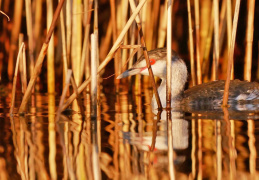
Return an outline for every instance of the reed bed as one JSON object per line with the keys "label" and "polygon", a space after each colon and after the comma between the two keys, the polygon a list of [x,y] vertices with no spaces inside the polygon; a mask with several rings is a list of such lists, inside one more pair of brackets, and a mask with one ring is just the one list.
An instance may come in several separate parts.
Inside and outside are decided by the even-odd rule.
{"label": "reed bed", "polygon": [[[224,43],[224,38],[225,31],[220,29],[227,24],[227,37],[229,45],[230,34],[232,27],[231,0],[227,0],[220,2],[211,0],[210,4],[196,0],[190,3],[190,6],[194,8],[194,14],[190,13],[190,18],[194,20],[195,26],[194,30],[195,36],[194,40],[195,46],[195,53],[189,53],[195,55],[195,65],[191,65],[192,82],[198,81],[198,83],[212,79],[216,79],[218,73],[223,73],[221,69],[213,71],[212,64],[214,68],[223,67],[219,65],[228,61],[226,60],[219,60],[223,58],[220,49],[229,46]],[[53,55],[60,45],[63,53],[63,60],[61,64],[63,67],[63,81],[65,80],[67,69],[72,68],[74,72],[77,85],[80,85],[84,78],[82,74],[87,74],[85,64],[90,64],[85,61],[89,56],[87,52],[89,48],[89,37],[92,25],[94,29],[98,30],[101,23],[97,21],[101,13],[92,9],[94,2],[85,0],[75,3],[66,3],[64,7],[65,14],[61,13],[60,22],[61,33],[62,43],[51,45],[54,47],[48,47],[48,51],[52,50],[52,59],[59,55]],[[123,42],[124,45],[136,39],[136,30],[132,31],[128,31],[134,21],[134,17],[128,18],[127,12],[130,12],[126,3],[116,4],[115,1],[109,1],[110,7],[109,13],[111,14],[107,28],[107,33],[98,33],[100,43],[99,47],[102,53],[100,56],[100,65],[99,69],[103,69],[113,57],[115,61],[114,70],[116,75],[125,69],[125,60],[122,61],[117,58],[128,59],[129,55],[125,49],[120,56],[121,51],[115,52]],[[139,8],[143,32],[143,38],[145,39],[147,50],[159,47],[165,46],[165,28],[167,24],[165,16],[165,4],[163,4],[159,0],[146,4],[142,0],[139,4],[145,8]],[[52,18],[51,14],[53,2],[49,0],[47,6],[49,8],[50,16],[38,15],[42,11],[41,7],[42,1],[37,1],[36,6],[32,7],[31,0],[26,0],[24,5],[25,7],[26,26],[27,32],[26,40],[28,43],[27,54],[30,67],[29,75],[32,76],[32,70],[34,67],[34,60],[40,40],[44,36],[39,34],[41,27],[48,27]],[[11,81],[13,74],[13,59],[18,41],[18,34],[24,29],[20,29],[23,3],[15,1],[14,7],[15,9],[14,14],[10,16],[14,23],[12,30],[8,64],[3,69],[8,69],[8,76]],[[253,29],[252,25],[254,15],[253,11],[255,4],[249,1],[247,8],[252,10],[247,10],[248,14],[246,42],[247,49],[245,55],[246,59],[251,59],[253,39]],[[54,89],[56,83],[50,79],[55,77],[57,73],[54,67],[54,60],[51,61],[52,67],[47,69],[49,72],[48,81],[52,81],[52,85],[47,86]],[[173,19],[172,24],[178,20],[173,18],[175,13],[180,10],[178,4],[185,5],[187,13],[187,1],[183,2],[175,1],[176,7],[172,14]],[[173,43],[171,48],[177,50],[185,56],[189,51],[182,52],[178,47],[183,45]],[[210,16],[203,18],[204,8],[212,9]],[[252,74],[252,72],[247,72],[251,66],[251,61],[246,61],[245,74]],[[212,25],[213,21],[214,24],[207,32],[202,29],[208,22]],[[1,14],[9,19],[10,15],[8,9],[0,12]],[[173,27],[172,31],[173,33],[172,42],[176,42],[175,32],[178,27]],[[202,76],[201,72],[212,70],[214,75],[206,75]],[[43,19],[48,19],[48,25],[39,24]],[[215,63],[212,63],[212,55],[215,51]],[[111,34],[113,41],[113,46],[109,48],[110,43]],[[91,16],[92,12],[96,12],[92,21]],[[54,33],[53,40],[59,36]],[[107,56],[103,55],[110,49],[110,51]],[[204,31],[207,35],[207,41],[204,37]],[[181,36],[188,36],[187,32]],[[245,79],[252,79],[247,75]],[[1,70],[1,75],[6,71]],[[1,2],[4,8],[5,2]],[[71,62],[76,63],[76,65],[72,65]],[[221,14],[219,19],[219,10]],[[132,15],[136,16],[137,12]],[[84,5],[82,9],[81,3]],[[208,45],[204,45],[206,41]],[[189,37],[190,42],[192,37]]]}
{"label": "reed bed", "polygon": [[[253,74],[252,64],[256,64],[252,60],[257,59],[252,51],[258,47],[254,29],[259,27],[254,23],[255,15],[255,1],[249,1],[247,8],[240,7],[240,0],[236,0],[236,7],[232,10],[232,0],[215,1],[217,0],[206,1],[191,0],[183,1],[140,0],[136,8],[135,1],[100,1],[94,0],[68,1],[60,0],[59,3],[48,0],[48,3],[39,0],[34,2],[30,0],[22,1],[15,0],[12,11],[8,10],[10,0],[0,1],[3,29],[0,33],[0,44],[4,51],[0,56],[0,81],[7,82],[13,81],[13,94],[10,114],[14,113],[15,90],[17,77],[17,66],[14,67],[14,58],[17,54],[16,62],[20,67],[20,74],[21,84],[24,94],[22,102],[19,109],[19,113],[25,113],[35,85],[43,87],[35,91],[62,94],[56,115],[56,119],[52,118],[50,123],[57,122],[54,126],[58,126],[64,155],[64,169],[67,169],[67,176],[74,180],[77,174],[75,164],[80,162],[80,167],[87,169],[86,174],[80,174],[82,178],[89,177],[100,179],[100,169],[103,162],[98,158],[101,148],[100,128],[98,105],[100,101],[97,89],[101,87],[101,82],[105,81],[104,73],[111,75],[115,73],[113,84],[117,93],[120,89],[119,85],[132,80],[130,78],[124,81],[115,80],[118,74],[132,66],[136,59],[135,54],[139,51],[144,53],[150,73],[150,83],[154,90],[158,105],[161,109],[161,103],[157,94],[156,83],[151,70],[147,51],[159,47],[168,47],[168,64],[170,64],[170,49],[176,50],[185,61],[188,66],[191,75],[189,79],[194,85],[217,79],[227,78],[224,99],[224,106],[227,107],[229,81],[235,76],[248,80],[257,80]],[[61,113],[69,107],[74,100],[80,101],[80,94],[84,93],[87,98],[86,91],[92,91],[91,102],[86,98],[84,106],[88,106],[92,102],[91,108],[86,108],[86,113],[82,106],[77,107],[72,104],[72,109],[81,113],[80,129],[74,132],[75,138],[67,137],[72,126]],[[119,148],[119,135],[120,129],[119,124],[124,121],[129,124],[124,118],[116,116],[114,121],[110,122],[112,127],[108,131],[115,136],[110,141],[114,148],[114,154],[108,164],[113,161],[113,167],[117,172],[120,167],[120,157],[122,153]],[[203,124],[199,120],[193,128],[198,128],[197,143],[198,157],[195,161],[200,167],[192,175],[202,176],[202,138]],[[168,131],[169,138],[170,178],[175,177],[173,163],[174,155],[172,137],[172,132]],[[138,97],[138,116],[140,124],[142,115],[141,98]],[[120,112],[125,110],[120,105],[120,99],[117,95],[115,111]],[[68,141],[74,142],[75,154],[71,153],[66,145]],[[141,95],[141,77],[136,77],[136,87]],[[247,24],[242,26],[242,18],[239,22],[239,15],[247,14]],[[97,124],[92,124],[88,121],[90,113],[94,113]],[[107,170],[108,177],[119,179],[115,171]],[[245,70],[244,75],[233,68],[238,68],[245,62]],[[18,52],[18,41],[25,41],[25,48]],[[27,137],[31,151],[35,151],[35,146],[31,141],[30,137]],[[53,165],[51,177],[56,178],[55,165]],[[24,177],[28,177],[24,167],[20,167]],[[42,165],[41,158],[33,157],[38,164]],[[24,132],[30,135],[26,125],[22,120],[24,127]],[[86,162],[79,161],[76,156],[85,157]],[[93,154],[92,159],[87,159],[86,152]],[[49,178],[46,168],[44,168],[44,177]],[[92,128],[98,132],[93,137],[91,133]],[[241,31],[246,31],[246,38],[242,37]],[[70,93],[70,81],[73,87],[73,93]],[[218,170],[218,177],[222,177],[222,172]],[[52,152],[56,151],[53,143],[52,143]],[[48,54],[47,62],[44,63],[46,54]],[[64,120],[64,130],[60,127]],[[172,126],[172,122],[168,121],[168,127]],[[222,127],[219,122],[214,127]],[[130,160],[125,160],[125,164],[129,164]],[[43,8],[47,7],[46,15]],[[232,11],[235,11],[234,15],[232,20]],[[171,103],[168,98],[168,108]],[[154,141],[151,147],[154,151]],[[51,156],[50,163],[55,158]],[[94,158],[95,164],[90,163]],[[93,111],[97,106],[97,113]],[[51,109],[52,116],[55,109]],[[78,146],[80,140],[83,145]],[[25,69],[28,63],[29,70]],[[27,85],[27,76],[30,80]],[[7,34],[11,35],[10,41]],[[33,57],[37,57],[35,63]],[[152,161],[152,153],[149,157]],[[242,44],[245,39],[246,45]],[[31,173],[30,177],[36,176]],[[227,74],[225,69],[227,63]],[[236,45],[236,55],[234,50]],[[236,58],[239,54],[241,58]],[[54,133],[52,137],[56,139]],[[166,71],[170,72],[170,68]],[[89,146],[92,142],[93,146]]]}

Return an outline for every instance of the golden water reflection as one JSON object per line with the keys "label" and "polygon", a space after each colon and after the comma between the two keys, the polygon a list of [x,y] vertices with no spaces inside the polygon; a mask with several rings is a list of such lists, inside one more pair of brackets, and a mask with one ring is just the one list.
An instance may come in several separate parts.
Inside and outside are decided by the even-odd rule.
{"label": "golden water reflection", "polygon": [[100,110],[102,118],[93,120],[86,108],[80,108],[79,103],[75,101],[67,115],[62,114],[59,121],[55,123],[55,113],[58,103],[58,98],[53,95],[36,94],[34,98],[36,99],[35,107],[29,107],[29,113],[23,117],[17,115],[11,118],[8,113],[9,96],[0,98],[0,127],[2,127],[0,145],[0,179],[174,179],[259,179],[257,163],[258,145],[256,144],[259,124],[257,120],[250,117],[256,117],[250,113],[247,119],[234,120],[227,110],[222,112],[222,119],[208,118],[206,114],[194,114],[183,112],[171,112],[172,120],[167,121],[165,110],[158,116],[154,115],[148,103],[150,99],[146,97],[150,92],[133,95],[133,99],[128,99],[131,95],[127,92],[118,93],[101,94]]}

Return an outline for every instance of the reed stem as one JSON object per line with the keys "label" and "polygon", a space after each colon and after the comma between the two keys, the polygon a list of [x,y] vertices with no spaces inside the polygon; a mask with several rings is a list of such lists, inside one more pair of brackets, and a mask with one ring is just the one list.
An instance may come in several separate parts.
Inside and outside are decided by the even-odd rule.
{"label": "reed stem", "polygon": [[13,115],[14,104],[15,102],[16,86],[17,78],[19,63],[21,58],[20,59],[20,55],[22,51],[22,50],[24,47],[24,43],[22,43],[18,53],[16,62],[15,71],[13,82],[12,95],[11,102],[10,111],[10,115]]}
{"label": "reed stem", "polygon": [[194,0],[195,17],[195,24],[196,40],[196,54],[197,70],[197,76],[198,84],[202,84],[202,75],[201,66],[200,49],[200,17],[199,12],[200,14],[199,7],[199,2],[198,0]]}
{"label": "reed stem", "polygon": [[251,81],[251,77],[252,59],[253,38],[254,28],[254,18],[255,4],[255,0],[249,0],[248,3],[248,13],[247,22],[246,39],[246,44],[245,59],[244,76],[244,80]]}
{"label": "reed stem", "polygon": [[188,21],[189,29],[188,27],[189,31],[188,30],[189,34],[189,38],[190,54],[191,69],[192,85],[195,86],[196,84],[196,78],[195,69],[194,54],[194,50],[193,35],[192,22],[191,13],[190,0],[187,0],[188,17]]}
{"label": "reed stem", "polygon": [[[47,77],[48,89],[48,93],[54,93],[55,91],[55,78],[54,61],[54,38],[51,38],[49,44],[49,46],[47,52]],[[51,22],[53,18],[53,1],[51,0],[47,0],[47,28],[49,28],[51,24]]]}
{"label": "reed stem", "polygon": [[219,4],[218,0],[213,0],[214,17],[214,43],[215,55],[213,77],[212,79],[215,80],[219,79],[218,78],[218,74],[219,58]]}
{"label": "reed stem", "polygon": [[97,34],[95,33],[93,34],[91,34],[91,116],[96,117],[97,115],[97,59]]}
{"label": "reed stem", "polygon": [[[167,65],[167,70],[166,77],[167,75],[166,88],[166,107],[169,111],[171,108],[171,74],[172,54],[172,12],[173,0],[168,0],[167,3]],[[171,116],[167,116],[167,120],[171,119]],[[170,110],[167,114],[171,115],[171,111]]]}
{"label": "reed stem", "polygon": [[240,0],[236,0],[235,10],[233,22],[233,26],[232,33],[230,49],[228,56],[228,61],[227,74],[227,78],[225,84],[224,94],[223,99],[223,107],[226,106],[227,106],[229,93],[230,78],[231,74],[232,67],[233,61],[234,51],[236,35],[238,19],[240,6]]}
{"label": "reed stem", "polygon": [[23,1],[17,0],[19,1],[15,1],[14,8],[14,14],[13,19],[14,19],[12,28],[11,37],[10,48],[9,52],[8,67],[7,66],[8,76],[9,80],[12,80],[13,76],[14,66],[14,53],[15,53],[17,48],[18,38],[20,30],[22,15],[23,5]]}
{"label": "reed stem", "polygon": [[50,39],[52,34],[60,12],[64,3],[64,0],[60,0],[60,1],[57,7],[50,27],[46,37],[42,47],[35,66],[33,73],[31,77],[26,91],[25,90],[25,94],[22,100],[21,107],[20,105],[19,112],[20,114],[24,113],[24,112],[30,96],[31,95],[31,91],[35,83],[36,79],[40,73],[41,71],[42,64],[47,51]]}

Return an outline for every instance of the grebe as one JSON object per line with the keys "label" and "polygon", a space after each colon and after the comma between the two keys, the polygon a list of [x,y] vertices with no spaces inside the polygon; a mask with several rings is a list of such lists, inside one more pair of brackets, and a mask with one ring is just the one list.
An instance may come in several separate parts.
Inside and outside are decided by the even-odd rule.
{"label": "grebe", "polygon": [[[185,91],[184,90],[185,83],[187,82],[187,78],[188,74],[186,65],[182,59],[178,56],[176,52],[172,51],[172,55],[171,96],[171,106],[184,105],[207,105],[205,104],[218,106],[222,104],[224,89],[225,81],[221,80],[210,82],[195,86]],[[228,103],[233,104],[241,102],[251,102],[259,99],[259,83],[236,80],[232,80],[230,83],[229,96]],[[161,101],[163,107],[166,107],[166,63],[167,53],[166,48],[158,48],[147,52],[148,53],[150,60],[151,67],[155,76],[157,76],[162,80],[161,84],[158,88],[158,93],[160,97]],[[145,59],[143,54],[138,60],[133,66],[133,67],[127,70],[116,78],[119,79],[138,74],[149,75]],[[152,105],[154,108],[157,107],[156,102],[154,94],[152,100]]]}

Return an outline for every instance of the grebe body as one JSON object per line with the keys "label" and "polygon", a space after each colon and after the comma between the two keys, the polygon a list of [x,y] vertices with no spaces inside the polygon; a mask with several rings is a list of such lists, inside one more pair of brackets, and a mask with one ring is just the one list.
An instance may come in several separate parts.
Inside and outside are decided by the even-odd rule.
{"label": "grebe body", "polygon": [[[185,84],[187,81],[188,74],[186,65],[182,59],[178,56],[176,52],[172,51],[172,57],[171,94],[171,98],[172,106],[203,104],[218,105],[222,104],[224,89],[225,81],[221,80],[210,82],[195,86],[185,91],[184,90]],[[229,97],[228,103],[231,104],[236,103],[242,101],[254,101],[259,99],[259,83],[236,80],[233,80],[230,82]],[[166,48],[161,48],[149,51],[148,51],[151,67],[154,75],[159,77],[162,81],[158,89],[158,93],[160,97],[161,101],[163,107],[166,107],[166,53]],[[145,59],[143,54],[138,60],[133,66],[133,67],[127,70],[116,78],[119,79],[138,74],[149,75]],[[154,108],[157,107],[156,100],[153,94],[152,105]]]}

